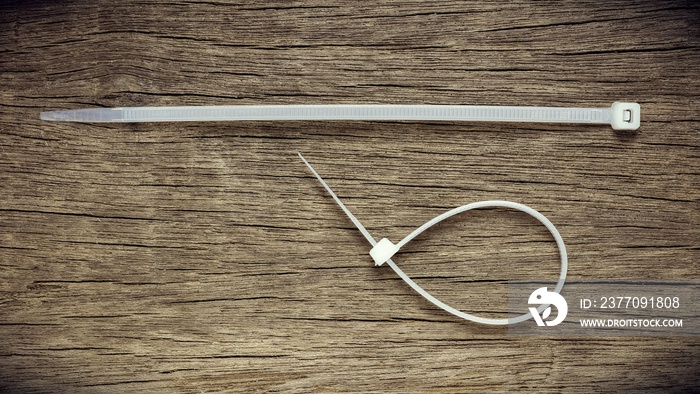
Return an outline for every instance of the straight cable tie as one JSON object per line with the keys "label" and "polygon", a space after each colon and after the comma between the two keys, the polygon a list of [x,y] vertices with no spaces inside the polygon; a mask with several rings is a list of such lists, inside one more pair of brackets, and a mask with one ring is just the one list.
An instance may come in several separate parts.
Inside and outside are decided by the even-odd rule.
{"label": "straight cable tie", "polygon": [[610,124],[614,130],[637,130],[640,124],[640,105],[633,102],[614,102],[610,108],[576,108],[554,107],[512,106],[444,105],[343,104],[321,105],[253,105],[207,106],[139,107],[97,108],[41,112],[40,119],[50,121],[81,122],[147,122],[232,121],[343,120],[424,121],[524,122]]}

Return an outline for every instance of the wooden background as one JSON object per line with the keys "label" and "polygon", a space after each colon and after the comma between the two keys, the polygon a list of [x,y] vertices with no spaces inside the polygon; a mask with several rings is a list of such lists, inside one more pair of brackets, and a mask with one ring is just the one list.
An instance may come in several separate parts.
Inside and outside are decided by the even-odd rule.
{"label": "wooden background", "polygon": [[[53,1],[2,1],[0,17],[0,392],[162,392],[277,391],[291,392],[522,391],[689,391],[698,386],[699,337],[637,337],[527,338],[509,336],[506,330],[464,322],[427,304],[387,268],[374,268],[368,254],[369,246],[296,157],[302,151],[373,235],[398,240],[432,217],[458,205],[486,199],[505,199],[524,203],[544,213],[560,229],[569,249],[571,279],[699,279],[699,247],[700,8],[693,1],[376,1]],[[607,126],[423,122],[247,122],[172,124],[64,124],[39,121],[39,111],[104,106],[317,103],[397,103],[606,106],[617,100],[642,103],[642,126],[637,133],[615,133]],[[557,248],[545,229],[525,215],[506,210],[486,210],[459,215],[409,244],[395,259],[406,272],[444,301],[466,311],[497,317],[505,310],[506,280],[557,277]]]}

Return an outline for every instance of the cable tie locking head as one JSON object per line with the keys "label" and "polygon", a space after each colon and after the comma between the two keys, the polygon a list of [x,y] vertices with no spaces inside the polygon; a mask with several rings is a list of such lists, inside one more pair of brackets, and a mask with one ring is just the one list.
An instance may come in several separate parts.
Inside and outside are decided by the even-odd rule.
{"label": "cable tie locking head", "polygon": [[614,130],[637,130],[640,125],[640,106],[638,103],[630,102],[613,102],[611,109],[611,125]]}
{"label": "cable tie locking head", "polygon": [[399,249],[399,247],[386,238],[382,238],[370,251],[369,254],[373,259],[377,267],[382,265],[394,255]]}

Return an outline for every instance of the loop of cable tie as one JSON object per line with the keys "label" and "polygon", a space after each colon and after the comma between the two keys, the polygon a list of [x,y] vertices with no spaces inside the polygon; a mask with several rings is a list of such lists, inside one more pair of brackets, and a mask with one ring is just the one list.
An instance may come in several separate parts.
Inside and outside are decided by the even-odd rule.
{"label": "loop of cable tie", "polygon": [[[399,242],[395,244],[385,238],[377,242],[374,238],[340,200],[328,185],[305,159],[300,153],[299,156],[335,201],[372,246],[370,253],[377,267],[386,263],[412,288],[428,301],[447,312],[466,320],[487,325],[503,325],[519,323],[532,318],[531,314],[527,313],[511,318],[485,318],[460,311],[444,303],[430,294],[416,283],[393,262],[391,258],[402,247],[429,228],[442,221],[453,216],[470,210],[482,208],[508,208],[523,212],[535,218],[547,228],[555,240],[559,250],[561,264],[560,275],[553,292],[559,293],[562,289],[566,279],[568,264],[566,249],[563,239],[554,225],[543,215],[534,209],[522,204],[503,200],[495,200],[475,202],[458,207],[441,214],[419,227]],[[541,313],[548,305],[541,305],[537,308]]]}

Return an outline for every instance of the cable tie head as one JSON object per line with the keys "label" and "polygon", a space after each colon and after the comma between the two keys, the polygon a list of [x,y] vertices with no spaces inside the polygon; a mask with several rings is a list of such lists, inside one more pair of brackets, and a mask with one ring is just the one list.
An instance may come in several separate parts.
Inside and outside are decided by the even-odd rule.
{"label": "cable tie head", "polygon": [[395,254],[400,248],[394,244],[389,240],[387,238],[383,238],[371,249],[369,253],[375,262],[375,266],[381,266]]}
{"label": "cable tie head", "polygon": [[611,125],[614,130],[637,130],[640,125],[640,106],[638,103],[630,102],[614,102],[611,108]]}

